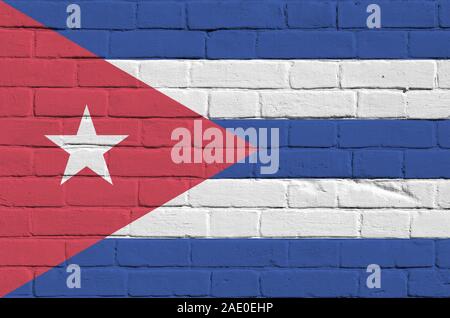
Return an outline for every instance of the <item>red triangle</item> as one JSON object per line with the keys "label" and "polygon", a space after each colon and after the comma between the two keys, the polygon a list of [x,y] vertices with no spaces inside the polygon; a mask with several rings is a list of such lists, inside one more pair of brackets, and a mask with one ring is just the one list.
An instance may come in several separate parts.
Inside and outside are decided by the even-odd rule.
{"label": "red triangle", "polygon": [[[0,267],[8,266],[8,270],[0,270],[0,296],[5,295],[43,272],[41,268],[55,266],[140,217],[228,167],[255,150],[244,143],[246,150],[230,162],[208,164],[204,162],[176,164],[171,159],[171,150],[177,142],[170,139],[172,130],[181,127],[194,134],[194,123],[201,126],[201,133],[212,127],[237,142],[226,130],[189,109],[68,40],[55,32],[44,29],[42,25],[0,1],[0,9],[3,24],[34,27],[14,30],[26,34],[16,37],[15,51],[21,58],[8,57],[0,58],[0,116],[0,149],[2,157],[0,175],[0,259]],[[88,105],[98,135],[130,135],[127,139],[107,153],[106,158],[113,182],[112,186],[87,168],[62,185],[61,179],[69,155],[44,136],[75,134],[86,104]],[[37,45],[30,51],[26,44],[30,31]],[[60,58],[67,56],[83,56],[83,59]],[[204,150],[207,143],[202,141],[197,146]],[[7,47],[9,43],[2,43],[0,47]],[[1,56],[8,56],[8,51]],[[34,108],[30,109],[33,100]]]}

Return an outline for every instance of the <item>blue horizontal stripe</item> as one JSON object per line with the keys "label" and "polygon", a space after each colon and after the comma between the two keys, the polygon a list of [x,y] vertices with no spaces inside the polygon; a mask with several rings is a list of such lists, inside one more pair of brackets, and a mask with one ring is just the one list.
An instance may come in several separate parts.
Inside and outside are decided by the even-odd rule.
{"label": "blue horizontal stripe", "polygon": [[214,1],[183,0],[179,1],[121,1],[117,0],[101,1],[76,1],[81,7],[81,30],[68,30],[66,24],[66,7],[74,1],[49,0],[43,1],[8,0],[6,2],[47,26],[58,30],[65,36],[101,57],[122,59],[139,58],[165,58],[247,59],[322,58],[390,58],[395,59],[450,58],[450,0],[377,1],[381,11],[381,29],[367,29],[366,22],[368,15],[365,8],[374,1],[280,1],[271,0],[251,1],[246,0]]}
{"label": "blue horizontal stripe", "polygon": [[262,138],[259,128],[268,128],[268,146],[272,147],[270,129],[279,128],[279,170],[274,174],[267,174],[261,173],[261,168],[268,165],[259,161],[255,163],[246,162],[236,164],[219,174],[215,178],[296,178],[304,177],[315,178],[450,178],[450,120],[428,120],[216,120],[218,124],[228,128],[242,127],[243,129],[254,128]]}
{"label": "blue horizontal stripe", "polygon": [[[386,297],[450,297],[450,240],[413,239],[181,239],[109,239],[97,244],[11,293],[8,297],[72,297],[77,296],[100,297],[114,296],[121,297],[175,297],[179,296],[196,297]],[[81,268],[81,289],[67,289],[66,284],[67,276],[66,269],[67,264],[78,264]],[[366,281],[369,274],[365,270],[370,263],[381,266],[381,289],[367,289]]]}

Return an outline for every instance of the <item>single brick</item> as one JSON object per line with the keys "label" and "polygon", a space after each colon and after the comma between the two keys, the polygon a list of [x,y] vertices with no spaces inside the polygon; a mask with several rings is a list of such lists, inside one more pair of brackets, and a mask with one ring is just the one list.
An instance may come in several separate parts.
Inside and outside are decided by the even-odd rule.
{"label": "single brick", "polygon": [[85,60],[87,61],[80,60],[78,67],[78,80],[79,86],[86,87],[136,87],[139,85],[139,81],[134,77],[113,67],[108,63],[102,60]]}
{"label": "single brick", "polygon": [[445,120],[445,121],[438,122],[438,142],[440,147],[446,148],[450,148],[450,121]]}
{"label": "single brick", "polygon": [[357,56],[361,58],[405,58],[408,54],[408,37],[406,32],[388,31],[377,32],[369,31],[365,31],[363,32],[358,32],[356,37],[357,49]]}
{"label": "single brick", "polygon": [[[123,206],[133,206],[137,205],[138,187],[137,181],[132,179],[122,179],[112,176],[114,187],[100,178],[78,177],[72,179],[69,187],[67,187],[67,202],[69,205],[80,206],[106,206],[110,207]],[[101,196],[97,195],[102,192]],[[92,191],[95,187],[96,191]]]}
{"label": "single brick", "polygon": [[[381,288],[367,288],[367,278],[374,273],[372,272],[361,271],[361,276],[359,286],[359,292],[358,296],[361,297],[378,298],[376,297],[385,298],[396,298],[407,297],[408,291],[407,282],[408,280],[406,272],[400,269],[390,270],[381,269]],[[369,283],[373,280],[369,278]]]}
{"label": "single brick", "polygon": [[[32,280],[34,275],[32,270],[25,268],[0,268],[0,283],[4,291],[14,291],[4,297],[17,297],[21,298],[33,296],[33,291]],[[25,284],[18,288],[18,282]]]}
{"label": "single brick", "polygon": [[171,2],[164,2],[142,2],[138,3],[138,13],[137,17],[138,21],[138,28],[159,28],[176,29],[180,29],[185,27],[185,8],[183,3]]}
{"label": "single brick", "polygon": [[436,244],[436,265],[441,268],[450,268],[450,240],[446,239],[447,240],[437,240],[435,244]]}
{"label": "single brick", "polygon": [[339,266],[339,242],[336,240],[315,240],[306,239],[302,240],[291,240],[289,243],[289,265],[292,267],[335,267]]}
{"label": "single brick", "polygon": [[62,127],[60,122],[56,120],[39,119],[41,120],[33,119],[0,119],[0,145],[12,145],[35,146],[52,146],[51,141],[46,138],[45,135],[60,135]]}
{"label": "single brick", "polygon": [[38,116],[45,116],[56,117],[69,116],[82,117],[85,107],[88,106],[91,116],[103,116],[107,114],[108,98],[108,94],[107,90],[101,89],[61,89],[43,88],[37,90],[35,94],[35,114]]}
{"label": "single brick", "polygon": [[378,147],[418,148],[428,148],[432,147],[436,144],[435,137],[435,130],[434,123],[429,121],[402,121],[378,120],[374,121],[364,120],[359,121],[344,121],[339,124],[339,146],[345,148]]}
{"label": "single brick", "polygon": [[205,57],[205,42],[206,38],[205,33],[194,31],[172,30],[157,30],[153,31],[147,30],[137,30],[139,31],[117,32],[111,32],[111,45],[110,58],[149,58],[153,57],[168,58],[200,58]]}
{"label": "single brick", "polygon": [[446,31],[416,31],[410,32],[409,39],[409,56],[416,58],[446,58],[450,57],[450,32]]}
{"label": "single brick", "polygon": [[326,148],[329,147],[333,147],[337,141],[337,127],[336,123],[332,121],[306,120],[299,120],[295,121],[291,121],[289,132],[289,146],[294,147],[313,147],[317,148],[322,147]]}
{"label": "single brick", "polygon": [[[130,212],[125,209],[120,210],[116,209],[88,209],[84,210],[80,209],[46,209],[45,211],[36,209],[32,214],[32,223],[31,221],[32,233],[35,235],[67,235],[71,236],[90,235],[106,236],[128,224],[130,220]],[[104,222],[105,218],[109,222]]]}
{"label": "single brick", "polygon": [[287,255],[288,249],[287,242],[279,240],[241,240],[238,239],[234,240],[196,240],[192,242],[192,266],[203,266],[218,267],[229,266],[278,267],[287,265]]}
{"label": "single brick", "polygon": [[0,30],[0,43],[5,43],[0,48],[0,57],[30,57],[32,53],[33,45],[34,47],[33,38],[33,32],[25,30]]}
{"label": "single brick", "polygon": [[251,58],[255,57],[256,40],[257,36],[256,32],[246,31],[227,31],[218,31],[209,33],[206,44],[207,50],[207,57],[214,59],[238,59]]}
{"label": "single brick", "polygon": [[215,271],[212,275],[212,282],[211,295],[214,297],[256,297],[260,295],[259,286],[259,273],[255,271],[245,270],[225,270],[221,271]]}
{"label": "single brick", "polygon": [[334,270],[287,270],[267,271],[262,273],[261,278],[261,287],[262,295],[266,297],[351,297],[357,295],[359,277],[357,271],[348,271],[340,269]]}
{"label": "single brick", "polygon": [[66,249],[67,255],[76,255],[67,260],[67,264],[77,264],[82,267],[89,266],[112,266],[115,264],[116,250],[116,239],[104,239],[85,249],[87,245],[95,243],[85,239],[69,240],[66,245]]}
{"label": "single brick", "polygon": [[135,240],[131,239],[126,239],[122,240],[118,240],[117,251],[117,260],[120,266],[133,266],[137,267],[148,266],[189,266],[190,260],[190,245],[188,240],[177,239],[175,240],[164,240],[150,239],[144,240],[139,239]]}
{"label": "single brick", "polygon": [[21,88],[0,88],[0,117],[16,117],[27,116],[31,115],[32,111],[33,103],[33,94],[31,89]]}
{"label": "single brick", "polygon": [[[119,30],[134,29],[136,26],[136,6],[134,3],[123,1],[114,1],[106,4],[100,1],[91,1],[93,2],[82,3],[80,4],[82,16],[81,23],[83,29],[96,29]],[[45,22],[45,19],[41,20]]]}
{"label": "single brick", "polygon": [[127,274],[126,270],[113,268],[90,269],[82,268],[81,281],[81,288],[67,288],[67,280],[69,273],[67,273],[65,267],[64,269],[56,268],[38,277],[35,281],[35,292],[36,296],[46,297],[63,296],[68,296],[72,297],[79,296],[122,296],[122,297],[127,295]]}
{"label": "single brick", "polygon": [[409,288],[408,295],[415,297],[450,297],[450,271],[446,270],[424,269],[422,270],[411,270],[409,273],[409,280],[408,284]]}
{"label": "single brick", "polygon": [[206,30],[211,29],[250,28],[263,29],[280,28],[285,26],[284,17],[283,4],[269,1],[261,1],[257,2],[253,1],[248,2],[244,1],[214,2],[194,2],[188,3],[188,26],[192,29],[199,29]]}
{"label": "single brick", "polygon": [[401,178],[403,175],[403,152],[399,151],[379,150],[365,150],[361,151],[355,151],[353,157],[353,175],[361,178]]}
{"label": "single brick", "polygon": [[207,271],[203,271],[184,269],[178,270],[141,270],[130,272],[128,280],[129,291],[128,291],[131,296],[205,296],[209,295],[210,289],[210,281],[211,273]]}
{"label": "single brick", "polygon": [[396,267],[430,267],[434,266],[435,260],[435,245],[434,241],[429,239],[425,240],[415,239],[408,240],[399,240],[395,242],[395,246],[396,250],[395,257]]}
{"label": "single brick", "polygon": [[448,14],[450,11],[450,1],[446,0],[441,0],[437,3],[439,3],[439,25],[442,27],[446,28],[450,27],[450,18]]}
{"label": "single brick", "polygon": [[410,178],[450,178],[450,171],[448,168],[450,165],[450,151],[444,150],[407,150],[405,153],[405,177]]}
{"label": "single brick", "polygon": [[62,60],[26,59],[0,59],[0,68],[2,71],[2,75],[0,78],[0,86],[24,86],[47,87],[71,87],[75,85],[76,79],[76,61]]}
{"label": "single brick", "polygon": [[33,171],[33,165],[32,150],[24,148],[12,148],[10,147],[6,149],[2,149],[2,154],[0,157],[0,176],[24,176],[31,175]]}
{"label": "single brick", "polygon": [[257,43],[257,57],[260,58],[350,58],[356,56],[354,34],[350,32],[340,31],[297,31],[292,30],[288,31],[262,31],[259,35]]}
{"label": "single brick", "polygon": [[[332,149],[332,150],[325,149],[321,150],[311,149],[280,149],[280,165],[277,173],[277,177],[310,177],[314,178],[319,177],[329,178],[336,177],[350,177],[352,174],[351,160],[352,156],[350,152]],[[256,174],[260,177],[259,169],[257,169]]]}
{"label": "single brick", "polygon": [[57,265],[64,261],[65,257],[65,244],[64,240],[58,239],[16,238],[18,239],[4,239],[0,240],[0,265],[5,266],[47,266],[52,267]]}
{"label": "single brick", "polygon": [[52,31],[36,31],[36,56],[41,57],[93,57],[93,51],[97,57],[105,57],[108,55],[109,47],[108,31],[84,30],[71,30],[69,31],[63,31],[56,33]]}
{"label": "single brick", "polygon": [[320,2],[306,1],[297,3],[295,2],[287,4],[287,12],[288,24],[290,28],[309,28],[313,29],[322,28],[336,28],[336,2]]}
{"label": "single brick", "polygon": [[[437,4],[433,1],[408,1],[407,6],[401,1],[380,1],[375,3],[380,6],[381,12],[381,27],[402,28],[431,28],[437,26]],[[374,3],[370,1],[340,1],[338,5],[338,25],[342,28],[367,28],[367,18],[372,14],[366,12],[368,5]]]}
{"label": "single brick", "polygon": [[365,268],[371,264],[376,264],[383,268],[388,267],[394,267],[395,263],[396,251],[394,247],[393,241],[383,240],[375,240],[369,239],[367,240],[346,240],[341,242],[341,256],[340,261],[342,267],[352,268],[356,268],[360,267]]}
{"label": "single brick", "polygon": [[60,180],[45,178],[17,178],[11,179],[0,179],[0,187],[2,190],[2,205],[19,207],[23,206],[36,207],[42,206],[49,207],[57,207],[65,205],[64,198],[64,193],[62,188],[61,190]]}
{"label": "single brick", "polygon": [[2,208],[0,211],[0,237],[21,237],[30,235],[30,226],[29,228],[30,220],[30,215],[29,211],[20,209],[8,209]]}

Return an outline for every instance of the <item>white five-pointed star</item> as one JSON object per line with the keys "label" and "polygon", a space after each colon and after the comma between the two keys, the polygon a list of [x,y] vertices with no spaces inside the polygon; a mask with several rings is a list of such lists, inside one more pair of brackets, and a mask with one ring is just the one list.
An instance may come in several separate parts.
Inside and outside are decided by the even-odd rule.
{"label": "white five-pointed star", "polygon": [[127,135],[97,135],[89,111],[87,104],[78,130],[77,135],[46,135],[47,138],[70,154],[61,184],[67,181],[73,176],[85,168],[89,168],[112,185],[112,181],[104,156],[104,154],[116,145],[129,136]]}

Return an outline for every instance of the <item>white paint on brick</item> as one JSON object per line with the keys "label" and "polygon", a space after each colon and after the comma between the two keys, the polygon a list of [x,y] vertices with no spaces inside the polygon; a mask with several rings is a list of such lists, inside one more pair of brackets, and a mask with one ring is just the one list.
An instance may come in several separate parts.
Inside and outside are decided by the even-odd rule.
{"label": "white paint on brick", "polygon": [[339,63],[335,62],[315,61],[306,60],[302,61],[295,61],[290,73],[290,83],[292,88],[334,88],[339,86]]}
{"label": "white paint on brick", "polygon": [[289,63],[283,62],[261,61],[250,61],[205,61],[193,62],[191,68],[191,87],[216,87],[239,88],[267,88],[271,89],[288,87],[288,75]]}
{"label": "white paint on brick", "polygon": [[450,88],[450,62],[447,60],[442,60],[437,62],[437,72],[438,86],[441,88]]}
{"label": "white paint on brick", "polygon": [[288,196],[289,206],[294,208],[317,207],[337,207],[337,182],[333,180],[295,180],[289,183]]}
{"label": "white paint on brick", "polygon": [[167,88],[165,89],[158,89],[163,93],[192,110],[199,114],[203,116],[207,116],[208,100],[208,96],[207,92],[200,90],[196,90],[174,89]]}
{"label": "white paint on brick", "polygon": [[228,209],[217,209],[210,211],[210,237],[221,237],[225,238],[230,237],[259,237],[259,225],[260,211],[256,210],[227,208]]}
{"label": "white paint on brick", "polygon": [[262,117],[268,117],[288,118],[299,117],[354,117],[356,112],[356,93],[349,91],[296,91],[280,92],[262,92],[261,97]]}
{"label": "white paint on brick", "polygon": [[360,87],[365,88],[424,88],[429,89],[433,88],[436,74],[436,66],[434,61],[405,61],[401,60],[391,61],[357,61],[341,62],[342,76],[341,87],[352,88]]}
{"label": "white paint on brick", "polygon": [[287,206],[286,193],[287,183],[274,180],[218,179],[212,179],[204,182],[190,190],[188,195],[190,204],[195,207],[283,207]]}
{"label": "white paint on brick", "polygon": [[[327,237],[404,238],[412,236],[425,236],[450,237],[450,228],[445,230],[446,222],[450,222],[450,206],[450,180],[374,180],[370,179],[358,180],[304,179],[299,180],[277,179],[256,180],[252,179],[211,179],[188,191],[186,200],[186,193],[164,206],[155,210],[116,234],[143,237]],[[432,225],[437,224],[435,233]],[[440,225],[441,219],[444,225]]]}
{"label": "white paint on brick", "polygon": [[358,104],[357,117],[364,118],[406,118],[406,97],[401,91],[391,90],[362,90],[358,92]]}
{"label": "white paint on brick", "polygon": [[259,102],[259,96],[257,92],[249,91],[239,91],[231,90],[225,91],[221,90],[217,91],[213,90],[210,94],[209,105],[209,117],[214,118],[255,118],[260,117]]}
{"label": "white paint on brick", "polygon": [[407,111],[408,117],[420,119],[421,118],[428,118],[433,119],[446,118],[450,118],[450,92],[442,90],[434,90],[432,91],[412,91],[407,93]]}
{"label": "white paint on brick", "polygon": [[447,211],[422,211],[414,214],[412,219],[411,230],[411,237],[425,237],[429,238],[433,237],[440,238],[450,238],[450,213]]}
{"label": "white paint on brick", "polygon": [[410,221],[411,217],[409,212],[398,210],[381,211],[377,210],[375,211],[362,212],[361,237],[366,238],[409,238],[410,234]]}
{"label": "white paint on brick", "polygon": [[155,60],[149,60],[140,62],[140,74],[139,78],[143,81],[151,86],[156,88],[163,87],[187,87],[189,84],[188,70],[189,70],[190,63],[186,61]]}
{"label": "white paint on brick", "polygon": [[208,236],[208,212],[203,209],[170,208],[165,207],[160,207],[130,224],[130,236],[141,237],[204,237]]}
{"label": "white paint on brick", "polygon": [[401,181],[395,180],[391,181],[367,180],[347,180],[338,182],[337,189],[338,204],[340,207],[373,208],[385,207],[388,208],[433,208],[436,194],[436,184],[434,181],[414,180],[405,180]]}
{"label": "white paint on brick", "polygon": [[[307,118],[311,117],[322,118],[448,118],[450,114],[448,103],[449,95],[445,89],[450,88],[450,62],[427,60],[375,60],[355,61],[343,60],[329,61],[307,60],[248,60],[244,61],[228,60],[153,60],[149,61],[129,60],[110,60],[113,64],[150,85],[165,92],[164,88],[169,88],[173,98],[183,102],[183,96],[192,90],[200,91],[210,96],[211,103],[209,111],[211,118]],[[194,96],[187,105],[194,110],[199,110],[207,117],[206,105],[202,97],[197,101]],[[262,110],[255,100],[255,93],[264,96]]]}
{"label": "white paint on brick", "polygon": [[314,211],[301,211],[280,209],[276,210],[263,211],[261,217],[261,233],[262,237],[358,237],[358,226],[359,212],[345,211],[322,210]]}

